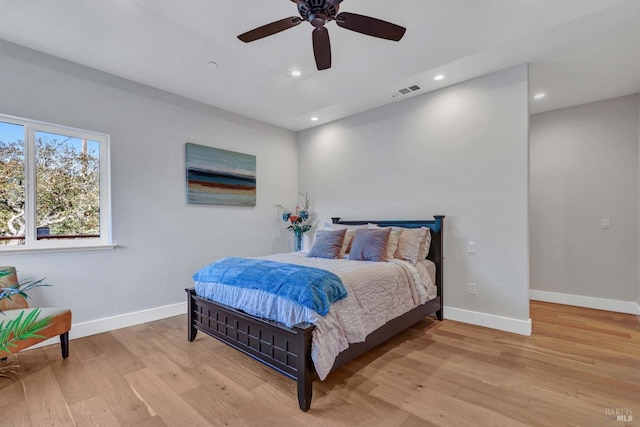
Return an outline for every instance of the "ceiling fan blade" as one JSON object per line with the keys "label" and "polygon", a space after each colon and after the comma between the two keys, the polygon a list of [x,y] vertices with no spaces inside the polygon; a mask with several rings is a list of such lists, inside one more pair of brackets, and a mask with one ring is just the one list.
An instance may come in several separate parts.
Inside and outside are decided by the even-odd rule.
{"label": "ceiling fan blade", "polygon": [[344,12],[337,15],[336,20],[337,25],[346,29],[367,35],[394,41],[400,41],[406,32],[406,28],[400,26],[389,22],[366,16],[347,12]]}
{"label": "ceiling fan blade", "polygon": [[277,33],[299,25],[303,20],[299,17],[289,17],[251,30],[238,36],[240,40],[246,43],[254,41]]}
{"label": "ceiling fan blade", "polygon": [[331,50],[329,34],[328,30],[324,27],[314,29],[312,33],[313,37],[313,42],[314,52],[317,68],[319,70],[323,70],[331,68]]}

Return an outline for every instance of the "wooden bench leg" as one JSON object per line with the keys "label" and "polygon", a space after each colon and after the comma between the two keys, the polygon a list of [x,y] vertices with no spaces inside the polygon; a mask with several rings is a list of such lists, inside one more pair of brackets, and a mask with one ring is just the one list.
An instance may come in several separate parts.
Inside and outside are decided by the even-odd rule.
{"label": "wooden bench leg", "polygon": [[69,332],[64,333],[60,335],[60,340],[62,355],[63,359],[64,359],[68,358],[69,354]]}

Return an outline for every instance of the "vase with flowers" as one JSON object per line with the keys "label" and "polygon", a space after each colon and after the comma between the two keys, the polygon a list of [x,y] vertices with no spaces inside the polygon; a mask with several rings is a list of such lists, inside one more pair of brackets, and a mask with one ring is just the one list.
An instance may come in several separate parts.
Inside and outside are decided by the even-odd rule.
{"label": "vase with flowers", "polygon": [[288,223],[287,229],[294,233],[294,250],[298,251],[302,250],[303,234],[311,229],[313,225],[313,220],[310,211],[310,199],[307,193],[300,193],[300,198],[299,202],[294,210],[290,210],[281,205],[279,207],[282,211],[282,220]]}

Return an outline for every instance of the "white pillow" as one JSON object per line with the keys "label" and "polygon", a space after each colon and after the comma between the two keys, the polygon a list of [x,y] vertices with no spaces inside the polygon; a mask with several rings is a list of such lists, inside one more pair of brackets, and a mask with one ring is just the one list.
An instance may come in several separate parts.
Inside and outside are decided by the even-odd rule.
{"label": "white pillow", "polygon": [[418,261],[421,261],[425,259],[429,253],[431,241],[432,241],[431,230],[430,228],[426,227],[427,229],[427,236],[426,236],[424,244],[423,244],[421,253],[419,254]]}
{"label": "white pillow", "polygon": [[402,259],[415,264],[419,260],[426,258],[425,247],[425,243],[428,237],[430,243],[430,229],[426,227],[422,227],[420,228],[406,228],[402,231],[396,252],[395,253],[394,257],[398,259]]}

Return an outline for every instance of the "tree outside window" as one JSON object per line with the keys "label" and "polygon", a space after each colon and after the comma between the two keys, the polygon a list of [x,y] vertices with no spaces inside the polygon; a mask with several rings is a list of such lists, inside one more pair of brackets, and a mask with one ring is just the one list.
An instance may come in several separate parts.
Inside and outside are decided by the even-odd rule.
{"label": "tree outside window", "polygon": [[[108,208],[108,195],[103,194],[108,187],[104,181],[108,175],[103,157],[107,153],[104,141],[82,135],[52,131],[52,126],[33,126],[28,124],[6,122],[0,121],[0,247],[35,244],[46,241],[71,242],[85,241],[89,239],[105,239],[104,223],[108,224],[102,216]],[[28,182],[36,182],[31,188]]]}

